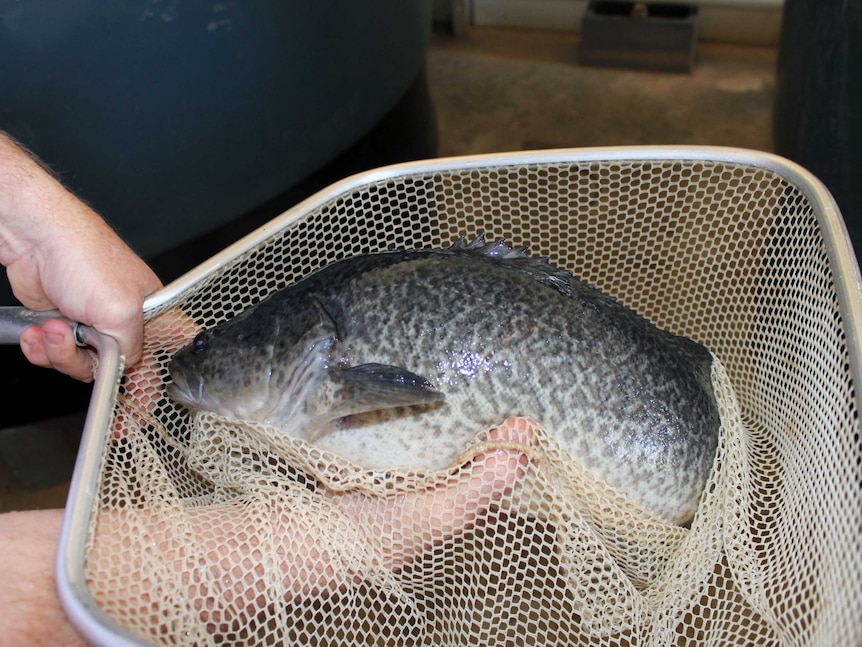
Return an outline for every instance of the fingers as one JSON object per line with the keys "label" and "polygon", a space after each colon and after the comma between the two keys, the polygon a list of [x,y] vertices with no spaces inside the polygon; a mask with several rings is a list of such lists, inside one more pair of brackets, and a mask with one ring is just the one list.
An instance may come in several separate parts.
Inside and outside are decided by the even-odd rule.
{"label": "fingers", "polygon": [[[94,565],[110,561],[124,586],[94,578],[94,599],[109,601],[127,617],[158,617],[146,596],[122,601],[125,592],[146,590],[144,583],[148,575],[135,554],[127,548],[130,537],[140,538],[163,559],[164,568],[175,568],[174,578],[160,578],[160,592],[168,591],[167,599],[189,600],[210,635],[237,634],[270,606],[325,595],[374,577],[382,569],[397,569],[444,540],[462,532],[515,484],[526,466],[526,455],[514,448],[488,451],[456,472],[451,480],[436,487],[389,500],[363,494],[335,495],[330,501],[335,510],[310,496],[297,508],[298,499],[278,496],[265,501],[256,498],[220,505],[183,509],[183,517],[166,526],[142,516],[143,525],[126,523],[137,512],[125,509],[102,514],[102,527],[89,558]],[[153,626],[154,633],[165,628]]]}
{"label": "fingers", "polygon": [[[110,564],[115,578],[93,578],[93,598],[108,602],[129,617],[156,617],[145,583],[150,576],[135,553],[138,546],[147,546],[161,559],[166,575],[172,565],[173,577],[160,577],[160,598],[189,600],[210,632],[234,631],[273,602],[323,595],[363,580],[378,568],[397,569],[446,540],[463,533],[518,483],[528,467],[528,453],[538,433],[534,422],[526,418],[510,418],[488,434],[485,451],[454,471],[446,483],[387,499],[364,494],[334,494],[321,501],[318,494],[278,492],[262,498],[259,494],[210,506],[103,509],[89,559],[93,565]],[[153,632],[165,629],[154,625]]]}
{"label": "fingers", "polygon": [[47,321],[43,326],[30,326],[22,332],[20,339],[20,346],[26,358],[33,364],[47,368],[53,368],[74,378],[83,381],[88,382],[93,380],[92,359],[88,351],[77,346],[73,330],[65,322],[58,320]]}
{"label": "fingers", "polygon": [[458,470],[447,482],[435,487],[390,499],[377,499],[362,495],[340,495],[339,507],[354,519],[357,526],[368,529],[369,541],[378,541],[382,536],[387,542],[379,550],[383,563],[390,568],[397,568],[414,559],[420,554],[463,532],[496,502],[512,489],[523,475],[528,461],[526,451],[535,439],[535,423],[527,418],[510,418],[489,433],[486,445],[491,449],[478,455]]}

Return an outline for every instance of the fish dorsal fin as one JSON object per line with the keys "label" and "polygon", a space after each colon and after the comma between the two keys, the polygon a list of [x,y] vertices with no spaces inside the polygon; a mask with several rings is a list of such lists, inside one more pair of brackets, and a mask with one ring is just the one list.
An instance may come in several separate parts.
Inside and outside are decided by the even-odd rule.
{"label": "fish dorsal fin", "polygon": [[468,243],[466,237],[459,237],[449,249],[457,252],[465,251],[482,254],[495,258],[506,259],[518,258],[525,259],[530,258],[526,253],[527,248],[524,246],[512,247],[506,244],[504,239],[498,239],[492,243],[487,243],[484,232]]}
{"label": "fish dorsal fin", "polygon": [[484,234],[480,234],[469,243],[465,237],[459,237],[448,251],[458,254],[473,254],[502,262],[528,275],[536,281],[549,286],[570,297],[587,302],[599,302],[618,305],[615,299],[599,291],[593,286],[579,280],[569,271],[551,265],[547,257],[530,257],[525,246],[509,246],[504,239],[498,239],[492,243],[487,242]]}

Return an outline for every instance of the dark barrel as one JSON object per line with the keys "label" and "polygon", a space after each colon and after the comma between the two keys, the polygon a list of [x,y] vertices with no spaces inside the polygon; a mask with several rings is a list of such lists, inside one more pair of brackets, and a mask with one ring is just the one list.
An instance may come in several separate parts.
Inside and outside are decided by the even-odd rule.
{"label": "dark barrel", "polygon": [[[273,0],[254,2],[155,0],[0,0],[0,127],[22,142],[55,170],[64,183],[93,206],[167,282],[217,252],[310,193],[353,172],[386,164],[436,156],[436,123],[424,71],[431,26],[430,0],[386,0],[382,2]],[[87,387],[46,370],[29,367],[16,347],[2,347],[0,427],[55,414],[86,404]],[[0,279],[0,305],[15,304],[4,275]],[[30,406],[36,392],[39,409]]]}
{"label": "dark barrel", "polygon": [[785,0],[778,59],[774,113],[774,151],[804,166],[822,181],[833,195],[842,213],[857,255],[862,248],[862,1],[824,2],[820,0]]}

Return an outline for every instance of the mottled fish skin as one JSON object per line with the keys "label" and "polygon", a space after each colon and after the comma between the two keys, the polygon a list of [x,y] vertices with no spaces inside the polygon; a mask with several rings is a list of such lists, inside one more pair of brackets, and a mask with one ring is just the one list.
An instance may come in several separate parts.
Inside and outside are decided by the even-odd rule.
{"label": "mottled fish skin", "polygon": [[[720,423],[711,385],[711,354],[701,345],[666,332],[570,274],[500,243],[487,244],[480,238],[468,245],[461,239],[449,249],[388,252],[355,257],[330,265],[208,332],[175,357],[170,368],[175,398],[193,408],[210,409],[239,418],[266,420],[367,468],[407,467],[441,469],[450,465],[477,432],[516,415],[532,417],[596,474],[667,521],[684,524],[693,515],[713,462]],[[407,369],[399,381],[420,394],[419,405],[326,413],[340,398],[338,384],[321,389],[325,375],[369,364]]]}

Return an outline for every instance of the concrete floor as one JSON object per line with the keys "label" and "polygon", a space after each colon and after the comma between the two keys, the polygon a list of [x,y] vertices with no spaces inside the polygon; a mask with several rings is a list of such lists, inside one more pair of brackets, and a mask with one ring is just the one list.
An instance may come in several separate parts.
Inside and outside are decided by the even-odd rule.
{"label": "concrete floor", "polygon": [[[547,148],[645,144],[722,145],[771,151],[771,113],[776,57],[775,48],[698,42],[693,73],[685,74],[579,66],[578,60],[578,35],[571,32],[488,28],[472,28],[466,37],[456,38],[443,26],[434,30],[428,61],[428,74],[439,121],[439,155],[448,156]],[[68,439],[78,437],[83,419],[73,416],[59,424],[20,430],[21,444],[14,446],[15,453],[25,445],[30,446],[29,459],[11,457],[19,469],[26,459],[33,463],[22,478],[0,454],[0,511],[64,506],[74,453]]]}
{"label": "concrete floor", "polygon": [[443,29],[435,30],[428,65],[432,94],[438,110],[441,156],[546,148],[652,144],[724,145],[771,151],[771,117],[776,61],[776,48],[708,43],[697,43],[693,73],[686,74],[580,66],[578,62],[579,34],[567,31],[540,31],[473,27],[465,38],[456,38]]}

